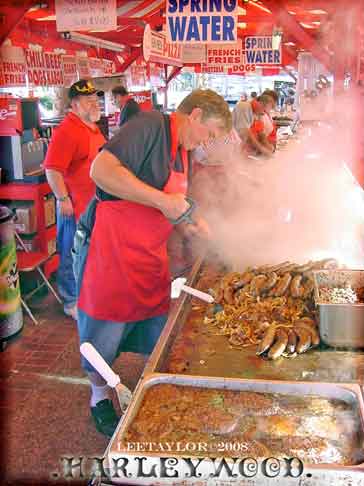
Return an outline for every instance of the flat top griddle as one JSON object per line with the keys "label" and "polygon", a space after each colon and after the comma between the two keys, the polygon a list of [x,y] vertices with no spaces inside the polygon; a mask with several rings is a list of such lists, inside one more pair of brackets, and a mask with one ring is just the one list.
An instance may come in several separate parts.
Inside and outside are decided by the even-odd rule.
{"label": "flat top griddle", "polygon": [[[147,372],[155,372],[203,376],[222,376],[230,378],[322,382],[341,383],[355,383],[364,384],[364,352],[360,350],[336,349],[323,345],[291,359],[281,358],[276,361],[266,360],[256,355],[256,346],[241,348],[233,348],[229,343],[227,337],[214,334],[215,329],[204,322],[207,306],[202,302],[184,295],[172,313],[167,327],[160,341],[147,366]],[[191,274],[190,281],[196,288],[206,291],[212,283],[208,279],[200,264],[197,264]]]}

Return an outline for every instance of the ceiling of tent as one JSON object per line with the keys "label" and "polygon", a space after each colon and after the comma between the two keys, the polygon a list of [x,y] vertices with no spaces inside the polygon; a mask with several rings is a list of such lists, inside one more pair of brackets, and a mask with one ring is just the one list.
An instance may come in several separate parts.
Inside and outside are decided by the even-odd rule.
{"label": "ceiling of tent", "polygon": [[[239,36],[271,34],[275,26],[283,30],[283,63],[286,65],[294,63],[300,50],[306,49],[327,37],[327,33],[332,25],[332,17],[335,12],[335,0],[239,0],[239,19],[238,30]],[[63,40],[56,28],[54,0],[49,0],[44,4],[30,0],[18,1],[19,8],[0,6],[0,17],[3,30],[7,28],[9,36],[13,44],[35,43],[51,48],[81,49],[85,47],[76,43]],[[153,29],[162,30],[165,23],[165,0],[117,0],[118,22],[117,30],[105,32],[101,31],[94,31],[82,32],[96,38],[110,41],[126,46],[125,52],[134,57],[140,52],[145,24],[149,23]]]}

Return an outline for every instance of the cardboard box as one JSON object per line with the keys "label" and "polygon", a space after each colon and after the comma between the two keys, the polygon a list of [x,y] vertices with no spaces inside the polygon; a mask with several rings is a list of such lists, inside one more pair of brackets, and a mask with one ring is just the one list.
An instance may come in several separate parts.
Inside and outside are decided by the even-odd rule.
{"label": "cardboard box", "polygon": [[20,234],[34,234],[37,230],[37,219],[35,209],[33,202],[21,201],[12,201],[9,205],[10,208],[15,211],[15,215],[14,222],[16,231]]}
{"label": "cardboard box", "polygon": [[56,209],[55,198],[53,194],[50,194],[45,197],[44,198],[44,208],[45,222],[45,226],[48,227],[55,224],[56,222]]}

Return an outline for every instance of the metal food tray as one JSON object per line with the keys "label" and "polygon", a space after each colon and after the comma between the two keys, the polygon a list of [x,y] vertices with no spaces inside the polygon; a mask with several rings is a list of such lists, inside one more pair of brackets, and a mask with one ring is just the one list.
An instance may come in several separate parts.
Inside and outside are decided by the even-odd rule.
{"label": "metal food tray", "polygon": [[350,285],[354,290],[364,286],[364,270],[323,270],[313,272],[315,285],[314,290],[315,302],[319,310],[319,325],[320,337],[325,344],[336,347],[364,348],[364,303],[349,304],[342,304],[328,303],[321,300],[320,293],[320,288],[325,287],[331,288],[336,287],[343,287]]}
{"label": "metal food tray", "polygon": [[[113,484],[169,485],[185,485],[202,486],[219,485],[223,486],[232,484],[262,486],[268,485],[291,486],[299,484],[307,486],[325,486],[329,484],[358,486],[364,486],[364,465],[348,466],[329,464],[305,464],[299,479],[284,476],[282,471],[275,477],[266,475],[258,459],[256,474],[247,480],[239,474],[235,477],[226,477],[223,472],[215,478],[211,478],[211,465],[210,460],[202,455],[203,460],[199,469],[202,475],[199,479],[187,477],[190,470],[184,459],[197,461],[197,457],[192,455],[185,451],[176,453],[151,452],[143,450],[144,444],[141,444],[141,451],[126,450],[120,445],[123,437],[139,411],[145,394],[149,388],[158,384],[173,384],[178,385],[229,390],[302,395],[316,395],[330,399],[339,399],[351,404],[355,403],[359,418],[362,435],[361,440],[364,436],[364,402],[358,385],[346,384],[341,385],[314,383],[296,383],[241,380],[234,380],[222,378],[192,377],[177,375],[152,374],[143,378],[140,382],[126,413],[115,432],[105,455],[107,464],[112,472],[115,462],[120,465],[121,461],[127,468],[128,477],[113,478]],[[170,461],[166,465],[173,466],[173,470],[178,472],[178,477],[160,478],[161,459]],[[155,467],[156,477],[140,477],[140,469],[138,475],[139,459],[143,458],[143,471],[150,471]],[[238,458],[238,462],[244,459],[243,453],[233,454]],[[233,460],[225,457],[226,461],[231,465]],[[149,439],[153,443],[153,436]],[[284,462],[280,460],[282,468]]]}
{"label": "metal food tray", "polygon": [[[355,383],[364,384],[364,352],[352,350],[338,350],[322,345],[318,348],[309,351],[292,359],[283,358],[276,361],[265,360],[257,356],[255,346],[239,349],[231,348],[226,337],[205,332],[203,321],[204,313],[207,305],[183,293],[181,297],[175,302],[164,330],[146,366],[145,373],[150,373],[154,372],[203,376],[223,376],[228,378],[297,381],[310,381],[336,383]],[[185,370],[172,369],[170,364],[177,348],[181,348],[185,360],[189,362],[189,367]],[[192,269],[189,279],[189,285],[199,287],[203,260],[199,260]],[[194,316],[195,312],[191,307],[196,305],[202,308],[195,320]],[[201,290],[208,290],[201,286]]]}

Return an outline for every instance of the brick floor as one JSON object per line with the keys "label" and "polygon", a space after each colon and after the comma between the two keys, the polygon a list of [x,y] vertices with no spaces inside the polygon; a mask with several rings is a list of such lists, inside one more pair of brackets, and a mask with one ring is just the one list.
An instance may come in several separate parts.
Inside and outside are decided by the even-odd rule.
{"label": "brick floor", "polygon": [[[64,482],[59,478],[55,480],[56,475],[62,472],[62,456],[102,457],[108,443],[107,439],[96,431],[89,417],[89,387],[82,381],[85,377],[80,367],[78,336],[75,322],[70,318],[63,315],[59,306],[50,295],[36,305],[34,312],[40,323],[37,327],[27,318],[22,332],[18,338],[10,343],[0,355],[0,432],[2,459],[0,463],[0,485],[19,486],[24,485],[41,486],[50,484],[60,486]],[[113,368],[129,388],[134,389],[145,363],[143,357],[131,354],[123,354]],[[86,485],[87,480],[69,482],[70,486]]]}

